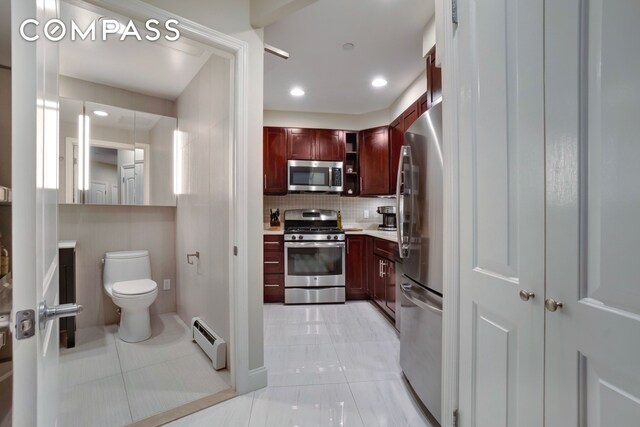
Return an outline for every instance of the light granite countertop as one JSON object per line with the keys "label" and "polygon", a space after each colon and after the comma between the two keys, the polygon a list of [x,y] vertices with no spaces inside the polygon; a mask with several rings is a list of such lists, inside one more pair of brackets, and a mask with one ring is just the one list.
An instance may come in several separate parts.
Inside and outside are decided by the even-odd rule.
{"label": "light granite countertop", "polygon": [[[377,224],[345,224],[345,229],[356,228],[360,228],[363,230],[357,231],[346,231],[345,235],[365,235],[393,242],[397,241],[397,231],[380,231]],[[263,234],[266,235],[284,235],[284,230],[282,226],[278,229],[271,229],[268,224],[265,224]]]}

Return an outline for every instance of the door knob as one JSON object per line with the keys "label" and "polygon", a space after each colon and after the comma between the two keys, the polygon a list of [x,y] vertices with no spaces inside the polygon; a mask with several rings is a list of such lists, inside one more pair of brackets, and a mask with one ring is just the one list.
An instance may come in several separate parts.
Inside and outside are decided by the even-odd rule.
{"label": "door knob", "polygon": [[562,308],[563,307],[563,303],[555,300],[551,298],[547,298],[545,301],[545,307],[548,311],[553,312],[555,312],[558,308]]}
{"label": "door knob", "polygon": [[535,294],[532,292],[524,290],[520,290],[519,295],[521,300],[527,302],[525,301],[529,301],[529,299],[531,299],[535,298]]}
{"label": "door knob", "polygon": [[75,316],[79,313],[83,311],[83,306],[78,304],[64,304],[51,307],[48,307],[44,301],[40,303],[39,310],[39,324],[40,330],[45,329],[46,323],[50,320],[54,320],[60,318]]}

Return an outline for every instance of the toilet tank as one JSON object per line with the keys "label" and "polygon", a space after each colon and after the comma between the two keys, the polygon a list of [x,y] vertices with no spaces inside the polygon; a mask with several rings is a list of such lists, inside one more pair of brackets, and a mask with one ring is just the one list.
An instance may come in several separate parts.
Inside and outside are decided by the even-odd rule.
{"label": "toilet tank", "polygon": [[150,279],[151,277],[149,252],[146,250],[136,250],[134,251],[129,251],[109,252],[105,254],[105,259],[103,275],[103,281],[105,288],[110,289],[117,282],[142,279]]}

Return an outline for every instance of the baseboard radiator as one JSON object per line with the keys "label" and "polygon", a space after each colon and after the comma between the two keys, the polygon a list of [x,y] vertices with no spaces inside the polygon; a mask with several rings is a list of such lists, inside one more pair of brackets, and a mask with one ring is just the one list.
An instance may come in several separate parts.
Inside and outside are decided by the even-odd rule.
{"label": "baseboard radiator", "polygon": [[198,317],[194,317],[192,320],[192,331],[193,341],[198,344],[211,360],[215,370],[219,370],[226,367],[226,342],[218,335]]}

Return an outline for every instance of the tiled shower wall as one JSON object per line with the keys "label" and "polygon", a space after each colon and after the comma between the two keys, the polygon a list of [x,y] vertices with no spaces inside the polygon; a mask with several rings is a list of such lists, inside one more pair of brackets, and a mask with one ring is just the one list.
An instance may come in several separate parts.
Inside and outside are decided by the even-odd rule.
{"label": "tiled shower wall", "polygon": [[[281,213],[280,220],[284,220],[284,211],[291,209],[324,209],[341,211],[344,224],[359,223],[382,223],[382,216],[376,212],[377,206],[384,206],[395,205],[395,197],[389,198],[343,197],[334,195],[318,194],[293,194],[282,196],[264,196],[263,222],[269,222],[269,217],[270,209],[279,208]],[[368,211],[369,218],[365,218],[365,210]]]}

